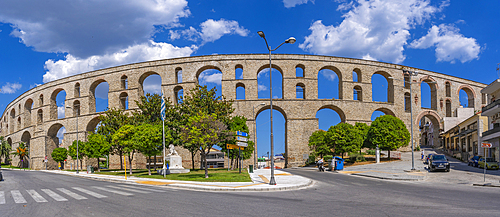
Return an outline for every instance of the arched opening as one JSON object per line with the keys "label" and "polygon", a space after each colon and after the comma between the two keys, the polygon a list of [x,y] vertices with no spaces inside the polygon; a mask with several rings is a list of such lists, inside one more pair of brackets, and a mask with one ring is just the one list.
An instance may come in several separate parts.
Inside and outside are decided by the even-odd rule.
{"label": "arched opening", "polygon": [[419,121],[420,139],[420,145],[422,146],[426,146],[435,147],[440,145],[439,140],[440,126],[439,119],[435,117],[436,116],[429,114],[428,114],[421,116],[421,117]]}
{"label": "arched opening", "polygon": [[392,103],[394,102],[393,91],[393,80],[387,78],[392,77],[386,72],[381,71],[374,73],[371,78],[372,90],[372,101],[377,102],[387,102]]}
{"label": "arched opening", "polygon": [[437,88],[436,83],[429,79],[427,79],[422,81],[421,86],[421,108],[425,108],[430,109],[437,110]]}
{"label": "arched opening", "polygon": [[388,115],[395,116],[393,112],[391,110],[384,108],[380,108],[376,110],[372,113],[371,117],[371,121],[375,121],[376,118],[384,115]]}
{"label": "arched opening", "polygon": [[[275,156],[282,154],[284,160],[275,159],[275,166],[283,168],[283,167],[287,167],[288,161],[288,150],[286,136],[287,129],[286,120],[286,115],[283,110],[276,106],[273,106],[273,140],[274,152]],[[257,155],[264,157],[271,157],[270,146],[270,106],[264,106],[256,115],[256,135],[258,147],[257,150],[258,151]]]}
{"label": "arched opening", "polygon": [[238,79],[242,79],[244,78],[243,75],[243,66],[238,64],[238,65],[235,66],[235,79],[240,80]]}
{"label": "arched opening", "polygon": [[236,86],[236,100],[244,100],[246,96],[245,95],[245,85],[241,83],[238,83]]}
{"label": "arched opening", "polygon": [[221,70],[215,67],[210,67],[206,69],[201,69],[197,77],[198,83],[199,85],[203,86],[207,86],[208,90],[210,90],[215,87],[215,92],[217,97],[222,96],[222,84],[221,86],[222,80],[222,74]]}
{"label": "arched opening", "polygon": [[176,67],[175,72],[176,83],[181,83],[183,82],[182,73],[182,68],[177,68]]}
{"label": "arched opening", "polygon": [[87,134],[92,133],[96,133],[97,131],[98,126],[99,126],[101,121],[100,121],[99,117],[95,117],[89,121],[86,127],[86,130]]}
{"label": "arched opening", "polygon": [[[259,69],[257,76],[258,90],[258,98],[261,99],[269,99],[270,95],[270,77],[269,66],[264,66]],[[283,78],[282,73],[280,68],[274,65],[272,67],[272,89],[273,99],[282,99],[283,97]]]}
{"label": "arched opening", "polygon": [[74,96],[77,98],[81,96],[80,83],[76,83],[74,89]]}
{"label": "arched opening", "polygon": [[174,88],[175,102],[179,104],[183,102],[183,88],[180,86],[178,86]]}
{"label": "arched opening", "polygon": [[31,126],[31,112],[33,108],[33,104],[34,104],[32,99],[28,99],[25,103],[24,108],[24,127],[28,127]]}
{"label": "arched opening", "polygon": [[448,98],[446,101],[446,117],[452,117],[451,104],[451,102]]}
{"label": "arched opening", "polygon": [[451,85],[448,81],[447,83],[446,81],[445,86],[446,97],[451,97]]}
{"label": "arched opening", "polygon": [[410,93],[406,92],[404,95],[405,113],[406,112],[411,112],[411,97]]}
{"label": "arched opening", "polygon": [[39,107],[42,107],[44,104],[44,98],[42,93],[39,97]]}
{"label": "arched opening", "polygon": [[409,89],[411,84],[410,77],[411,79],[410,75],[406,74],[404,74],[404,88],[405,88]]}
{"label": "arched opening", "polygon": [[50,105],[50,120],[60,119],[65,118],[65,109],[66,93],[64,89],[59,88],[54,91],[51,96]]}
{"label": "arched opening", "polygon": [[43,113],[42,109],[39,109],[37,112],[37,124],[39,124],[43,123]]}
{"label": "arched opening", "polygon": [[125,75],[123,75],[120,80],[121,82],[121,89],[128,89],[128,77]]}
{"label": "arched opening", "polygon": [[360,86],[355,86],[353,89],[353,100],[363,101],[362,96],[362,90]]}
{"label": "arched opening", "polygon": [[126,92],[122,92],[119,97],[120,99],[120,109],[127,110],[128,108],[128,94]]}
{"label": "arched opening", "polygon": [[22,128],[22,124],[21,117],[18,117],[17,120],[17,125],[20,130]]}
{"label": "arched opening", "polygon": [[324,106],[317,111],[315,116],[318,120],[319,124],[319,129],[326,131],[328,131],[330,127],[337,125],[338,123],[345,122],[345,116],[343,112],[340,108],[333,106]]}
{"label": "arched opening", "polygon": [[301,83],[300,83],[296,85],[296,98],[299,99],[305,99],[305,85]]}
{"label": "arched opening", "polygon": [[[31,134],[27,131],[26,131],[22,134],[21,141],[21,142],[25,143],[25,147],[27,148],[28,153],[31,153],[30,146],[31,138]],[[22,163],[25,168],[30,168],[30,158],[28,157],[24,159],[27,161]]]}
{"label": "arched opening", "polygon": [[296,76],[297,78],[301,77],[305,77],[304,72],[305,70],[305,66],[301,64],[297,65],[295,69],[296,69]]}
{"label": "arched opening", "polygon": [[14,131],[15,129],[15,109],[12,109],[10,113],[10,120],[11,126],[10,131],[11,135]]}
{"label": "arched opening", "polygon": [[80,105],[80,101],[76,100],[73,103],[73,117],[80,116],[81,112],[80,113],[81,109],[80,111],[81,106]]}
{"label": "arched opening", "polygon": [[337,68],[333,67],[323,67],[318,73],[318,99],[342,99],[342,88],[341,79],[342,79],[340,71]]}
{"label": "arched opening", "polygon": [[57,162],[56,162],[52,159],[51,154],[54,149],[62,146],[64,139],[64,138],[66,131],[65,127],[61,124],[60,123],[56,123],[51,126],[48,131],[46,140],[45,153],[48,158],[48,162],[47,165],[48,169],[56,169],[57,167]]}
{"label": "arched opening", "polygon": [[357,68],[353,70],[352,74],[353,82],[362,82],[361,70]]}
{"label": "arched opening", "polygon": [[459,96],[460,104],[465,108],[473,108],[475,107],[474,103],[475,95],[472,90],[467,87],[462,87],[459,92]]}
{"label": "arched opening", "polygon": [[140,88],[140,93],[144,96],[147,94],[157,94],[161,95],[161,89],[162,79],[160,75],[154,72],[147,72],[141,76],[139,80]]}
{"label": "arched opening", "polygon": [[105,80],[102,79],[95,81],[90,87],[89,112],[90,113],[101,112],[105,111],[109,107],[108,102],[109,85]]}

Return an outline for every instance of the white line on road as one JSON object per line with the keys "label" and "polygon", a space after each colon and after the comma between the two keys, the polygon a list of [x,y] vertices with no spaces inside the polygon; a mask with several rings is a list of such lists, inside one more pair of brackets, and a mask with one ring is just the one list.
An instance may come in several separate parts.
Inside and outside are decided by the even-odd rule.
{"label": "white line on road", "polygon": [[122,195],[126,196],[130,196],[133,195],[133,194],[125,192],[117,191],[101,187],[95,186],[92,187],[100,190],[109,192]]}
{"label": "white line on road", "polygon": [[141,190],[146,190],[154,192],[162,192],[162,193],[166,192],[166,191],[154,189],[142,187],[135,186],[129,185],[118,185],[120,186],[128,188],[140,189]]}
{"label": "white line on road", "polygon": [[5,195],[4,191],[0,191],[0,204],[5,204]]}
{"label": "white line on road", "polygon": [[109,185],[105,187],[108,187],[122,190],[129,191],[139,193],[143,193],[147,194],[152,192],[150,192],[142,190],[134,189],[124,187]]}
{"label": "white line on road", "polygon": [[87,199],[86,197],[79,195],[73,192],[63,188],[57,188],[57,190],[58,190],[73,198],[77,200]]}
{"label": "white line on road", "polygon": [[74,189],[82,192],[88,194],[97,198],[103,198],[107,197],[107,196],[96,193],[79,187],[71,187]]}
{"label": "white line on road", "polygon": [[39,203],[42,202],[49,202],[44,198],[38,193],[34,190],[26,190],[35,201]]}
{"label": "white line on road", "polygon": [[41,189],[41,191],[42,191],[48,195],[52,198],[57,201],[68,201],[67,199],[56,193],[49,189]]}
{"label": "white line on road", "polygon": [[13,190],[12,189],[11,194],[16,204],[17,203],[27,203],[27,202],[22,195],[19,190]]}

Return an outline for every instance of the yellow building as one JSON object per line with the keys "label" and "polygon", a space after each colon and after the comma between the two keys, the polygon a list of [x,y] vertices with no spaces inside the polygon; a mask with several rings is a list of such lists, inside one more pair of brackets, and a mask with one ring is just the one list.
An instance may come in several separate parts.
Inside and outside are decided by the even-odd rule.
{"label": "yellow building", "polygon": [[467,161],[468,159],[474,155],[483,155],[483,151],[480,147],[481,137],[484,131],[488,130],[488,118],[478,113],[470,117],[451,128],[447,131],[441,134],[441,136],[443,143],[443,147],[444,151],[453,156],[463,161]]}

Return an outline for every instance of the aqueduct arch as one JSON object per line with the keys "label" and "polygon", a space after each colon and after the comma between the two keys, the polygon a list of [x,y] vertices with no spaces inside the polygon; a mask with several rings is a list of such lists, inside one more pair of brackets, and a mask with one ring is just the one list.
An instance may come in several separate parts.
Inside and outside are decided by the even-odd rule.
{"label": "aqueduct arch", "polygon": [[[410,123],[419,124],[419,120],[424,116],[437,122],[438,128],[440,118],[455,110],[459,105],[458,95],[451,94],[463,89],[473,95],[470,105],[479,110],[483,104],[480,97],[474,95],[487,85],[481,83],[430,71],[413,69],[419,71],[419,76],[404,77],[400,65],[364,60],[326,56],[283,54],[274,54],[272,67],[282,74],[282,98],[273,100],[273,108],[280,111],[286,119],[286,131],[287,163],[291,166],[304,164],[310,151],[307,144],[309,136],[319,128],[316,112],[322,108],[329,108],[337,112],[343,121],[351,124],[358,122],[371,123],[370,114],[377,110],[401,118],[410,130]],[[174,102],[196,85],[199,74],[207,69],[216,69],[222,72],[222,94],[228,99],[234,99],[235,115],[246,116],[248,126],[255,124],[252,108],[259,108],[257,114],[269,107],[269,98],[258,98],[258,73],[269,68],[269,56],[265,54],[235,54],[233,55],[214,55],[168,59],[126,65],[88,72],[49,82],[27,91],[8,104],[0,120],[1,135],[8,139],[14,145],[26,140],[22,133],[30,132],[30,140],[32,168],[37,169],[45,168],[41,160],[57,145],[54,137],[60,127],[65,126],[67,133],[62,145],[67,148],[78,134],[83,141],[87,131],[96,127],[98,114],[95,109],[95,89],[102,81],[109,84],[108,106],[116,108],[125,107],[121,99],[128,97],[128,111],[138,109],[134,102],[143,94],[142,81],[151,74],[158,74],[161,78],[161,90]],[[339,99],[318,99],[318,74],[321,69],[330,69],[336,73],[339,81]],[[409,96],[409,86],[402,81],[406,79],[414,82],[427,81],[435,84],[435,105],[428,109],[419,107],[421,97],[419,85],[413,85],[413,95]],[[79,109],[66,109],[66,118],[52,119],[52,100],[56,90],[66,90],[66,106],[79,107]],[[385,77],[388,83],[387,102],[373,102],[372,95],[377,89],[372,87],[372,74],[379,74]],[[244,98],[235,99],[237,87],[244,89]],[[421,114],[415,119],[410,121],[410,104],[414,114]],[[303,91],[302,98],[297,98],[298,85]],[[414,135],[418,135],[418,127],[414,127]],[[254,130],[250,126],[250,134],[255,134]],[[78,116],[79,130],[75,125]],[[252,164],[251,160],[243,164]],[[354,89],[358,94],[354,97]],[[267,106],[261,107],[262,102]]]}

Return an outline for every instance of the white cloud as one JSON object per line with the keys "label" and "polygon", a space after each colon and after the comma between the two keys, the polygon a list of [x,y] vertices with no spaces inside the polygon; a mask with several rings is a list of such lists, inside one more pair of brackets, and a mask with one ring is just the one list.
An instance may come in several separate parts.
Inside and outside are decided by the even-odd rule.
{"label": "white cloud", "polygon": [[95,55],[106,55],[117,52],[132,46],[148,43],[156,28],[169,28],[173,26],[179,26],[178,19],[190,15],[186,0],[145,0],[141,1],[131,0],[115,0],[101,1],[97,0],[77,1],[64,1],[60,0],[46,1],[28,0],[30,1],[0,1],[0,22],[11,23],[14,29],[11,35],[20,38],[21,42],[39,52],[46,52],[69,53],[77,59],[86,59]]}
{"label": "white cloud", "polygon": [[60,142],[61,144],[64,137],[64,133],[65,135],[66,131],[65,127],[62,127],[58,130],[57,135],[58,139],[59,137],[59,144]]}
{"label": "white cloud", "polygon": [[330,70],[321,70],[320,72],[326,79],[330,81],[334,81],[337,77],[337,75],[334,71]]}
{"label": "white cloud", "polygon": [[339,25],[335,26],[332,25],[328,26],[324,25],[321,20],[315,21],[309,28],[312,32],[310,35],[305,37],[305,43],[298,45],[302,49],[316,54],[337,55],[346,56],[359,58],[364,56],[379,60],[400,63],[405,59],[403,52],[408,40],[410,36],[409,30],[414,28],[430,19],[432,15],[442,9],[430,5],[430,0],[409,0],[405,1],[395,0],[389,0],[385,1],[379,0],[368,1],[362,0],[358,0],[351,10],[343,15],[344,19]]}
{"label": "white cloud", "polygon": [[0,88],[0,93],[8,94],[12,94],[14,93],[22,87],[22,84],[15,82],[17,83],[13,83],[5,82],[7,83]]}
{"label": "white cloud", "polygon": [[[283,0],[284,6],[287,8],[295,7],[296,5],[305,4],[309,1],[309,0]],[[314,3],[314,0],[310,0],[312,2]]]}
{"label": "white cloud", "polygon": [[222,73],[218,71],[212,71],[208,72],[205,72],[200,74],[199,79],[199,84],[201,85],[205,85],[209,83],[214,83],[217,85],[221,85],[222,77]]}
{"label": "white cloud", "polygon": [[435,46],[435,54],[438,62],[441,61],[445,61],[453,63],[457,60],[459,60],[463,63],[469,61],[479,58],[479,54],[481,50],[481,46],[476,42],[476,39],[472,38],[468,38],[459,33],[459,29],[451,25],[442,24],[438,26],[433,25],[429,30],[427,34],[419,39],[413,41],[410,45],[411,48],[426,49],[430,47]]}
{"label": "white cloud", "polygon": [[151,75],[146,78],[143,83],[143,86],[145,93],[149,93],[154,94],[154,93],[159,94],[161,94],[161,77],[158,75]]}
{"label": "white cloud", "polygon": [[60,118],[64,118],[65,116],[65,107],[63,103],[63,106],[59,107],[57,107],[58,116],[59,120]]}
{"label": "white cloud", "polygon": [[147,43],[135,45],[122,50],[119,52],[107,55],[97,55],[82,59],[81,58],[77,58],[70,54],[67,54],[64,60],[59,60],[54,62],[54,60],[47,60],[45,63],[45,69],[48,70],[43,78],[44,83],[73,75],[98,69],[130,63],[178,57],[183,57],[191,55],[197,48],[196,46],[186,47],[176,47],[167,43],[157,43],[151,40]]}
{"label": "white cloud", "polygon": [[258,89],[259,93],[261,91],[266,91],[267,90],[267,86],[260,84],[258,84]]}
{"label": "white cloud", "polygon": [[219,39],[223,36],[227,34],[237,34],[244,37],[248,35],[249,31],[239,25],[237,21],[230,21],[223,19],[216,21],[212,19],[209,19],[204,22],[200,24],[201,30],[198,30],[193,27],[189,27],[188,29],[177,31],[170,31],[170,36],[171,40],[179,38],[182,34],[186,39],[197,42],[195,41],[201,40],[202,45],[209,42],[213,42]]}

